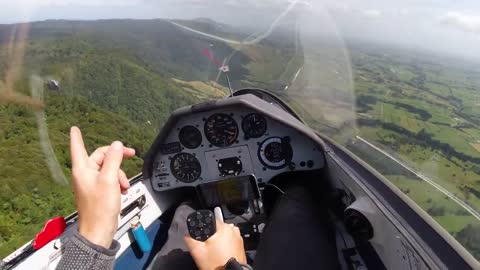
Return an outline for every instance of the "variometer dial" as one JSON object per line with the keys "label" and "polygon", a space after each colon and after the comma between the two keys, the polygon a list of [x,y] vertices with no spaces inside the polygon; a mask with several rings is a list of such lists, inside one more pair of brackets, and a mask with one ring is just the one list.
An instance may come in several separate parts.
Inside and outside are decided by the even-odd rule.
{"label": "variometer dial", "polygon": [[265,134],[267,130],[267,122],[265,118],[261,115],[257,113],[251,113],[244,117],[242,123],[242,129],[245,134],[246,137],[251,138],[258,138]]}
{"label": "variometer dial", "polygon": [[179,153],[174,156],[171,161],[170,166],[171,171],[174,177],[178,180],[185,183],[191,183],[195,181],[200,177],[201,173],[201,166],[199,162],[195,156],[191,154],[187,153]]}
{"label": "variometer dial", "polygon": [[194,149],[200,146],[202,141],[202,136],[200,132],[196,127],[189,125],[182,127],[179,133],[179,139],[182,145],[189,149]]}
{"label": "variometer dial", "polygon": [[219,113],[211,116],[207,119],[205,123],[204,128],[205,135],[208,141],[213,145],[219,147],[226,147],[231,145],[235,142],[237,138],[239,133],[239,129],[237,124],[233,118],[229,114]]}

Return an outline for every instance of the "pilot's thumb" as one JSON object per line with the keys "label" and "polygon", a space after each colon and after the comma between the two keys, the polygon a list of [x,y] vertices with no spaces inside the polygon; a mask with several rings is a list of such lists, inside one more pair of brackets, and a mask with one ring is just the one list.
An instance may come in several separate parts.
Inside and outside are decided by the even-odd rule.
{"label": "pilot's thumb", "polygon": [[118,172],[120,168],[123,158],[123,144],[118,141],[114,141],[116,142],[112,143],[105,155],[105,157],[101,170],[101,174],[106,177],[110,179],[114,179],[116,182],[118,178]]}

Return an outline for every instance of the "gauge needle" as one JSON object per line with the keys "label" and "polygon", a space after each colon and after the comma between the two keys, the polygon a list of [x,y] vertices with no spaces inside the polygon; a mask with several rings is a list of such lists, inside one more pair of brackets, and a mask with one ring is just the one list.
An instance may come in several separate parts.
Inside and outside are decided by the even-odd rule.
{"label": "gauge needle", "polygon": [[226,130],[224,130],[224,132],[231,135],[235,135],[235,132],[230,131]]}

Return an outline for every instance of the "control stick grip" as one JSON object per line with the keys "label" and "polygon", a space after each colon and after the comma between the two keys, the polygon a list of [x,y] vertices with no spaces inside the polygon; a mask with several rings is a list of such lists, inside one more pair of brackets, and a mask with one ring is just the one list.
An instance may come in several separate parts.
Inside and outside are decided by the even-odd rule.
{"label": "control stick grip", "polygon": [[214,234],[216,233],[216,225],[214,213],[210,210],[198,210],[188,215],[187,220],[187,225],[190,236],[194,239],[198,241],[205,241]]}

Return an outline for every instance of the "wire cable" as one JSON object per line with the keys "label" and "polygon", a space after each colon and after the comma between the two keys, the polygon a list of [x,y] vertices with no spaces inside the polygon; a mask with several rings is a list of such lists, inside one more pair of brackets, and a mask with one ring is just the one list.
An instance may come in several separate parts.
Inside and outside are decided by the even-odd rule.
{"label": "wire cable", "polygon": [[265,185],[266,187],[269,186],[274,188],[278,191],[283,195],[285,195],[285,192],[277,186],[273,184],[267,183]]}

